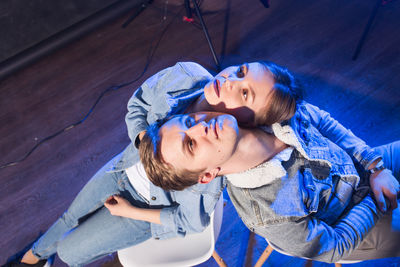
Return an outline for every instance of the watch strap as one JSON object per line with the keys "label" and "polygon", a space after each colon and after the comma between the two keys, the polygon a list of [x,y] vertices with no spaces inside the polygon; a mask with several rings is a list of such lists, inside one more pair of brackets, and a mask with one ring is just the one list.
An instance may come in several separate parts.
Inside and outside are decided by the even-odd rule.
{"label": "watch strap", "polygon": [[385,167],[382,158],[373,168],[369,169],[369,172],[372,174],[382,170],[386,168]]}

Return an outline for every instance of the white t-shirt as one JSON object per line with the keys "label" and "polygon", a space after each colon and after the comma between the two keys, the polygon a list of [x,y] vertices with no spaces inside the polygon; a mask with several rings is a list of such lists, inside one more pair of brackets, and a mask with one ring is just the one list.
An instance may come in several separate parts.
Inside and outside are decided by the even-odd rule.
{"label": "white t-shirt", "polygon": [[146,173],[143,166],[141,162],[139,160],[139,162],[125,170],[129,180],[131,184],[138,194],[139,194],[147,200],[150,200],[150,181],[147,177]]}

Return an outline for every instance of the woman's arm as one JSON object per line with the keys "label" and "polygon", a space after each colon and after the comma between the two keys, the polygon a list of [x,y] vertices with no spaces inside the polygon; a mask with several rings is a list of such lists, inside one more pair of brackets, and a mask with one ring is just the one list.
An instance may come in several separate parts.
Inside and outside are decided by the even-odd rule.
{"label": "woman's arm", "polygon": [[376,152],[361,139],[354,135],[351,130],[346,128],[336,120],[327,112],[322,110],[315,106],[305,102],[299,106],[299,108],[307,111],[310,117],[310,123],[314,125],[321,134],[339,146],[343,149],[350,155],[354,157],[366,170],[370,167],[370,165],[382,157],[383,156]]}
{"label": "woman's arm", "polygon": [[[398,205],[397,200],[397,196],[399,189],[399,183],[390,170],[385,169],[378,172],[371,174],[369,179],[371,188],[373,192],[375,198],[379,206],[380,210],[384,212],[396,209]],[[387,200],[386,202],[385,197]]]}
{"label": "woman's arm", "polygon": [[292,222],[280,223],[275,225],[255,228],[256,233],[265,237],[276,247],[291,255],[296,256],[309,258],[325,262],[335,262],[350,255],[354,249],[356,249],[370,230],[374,227],[377,221],[382,215],[376,207],[371,197],[367,195],[360,203],[356,205],[346,214],[333,225],[330,225],[310,215]]}
{"label": "woman's arm", "polygon": [[[348,129],[331,117],[329,113],[322,110],[317,107],[307,103],[304,103],[299,107],[307,110],[310,116],[310,121],[319,131],[323,135],[343,149],[363,166],[367,170],[373,168],[378,161],[382,159],[382,155],[376,152],[361,139],[356,136]],[[390,171],[386,170],[387,171],[376,173],[370,176],[370,185],[380,209],[384,212],[387,210],[392,210],[397,207],[397,191],[398,185],[397,181]],[[390,204],[389,209],[387,207],[385,199],[386,197]]]}
{"label": "woman's arm", "polygon": [[128,130],[128,134],[132,142],[137,145],[140,140],[139,134],[146,130],[149,124],[168,115],[172,111],[170,106],[174,107],[173,103],[169,103],[169,97],[173,98],[177,95],[183,95],[190,91],[195,91],[201,88],[202,81],[207,81],[213,77],[209,72],[197,63],[189,62],[178,62],[177,64],[161,71],[147,79],[135,92],[128,102],[128,112],[125,118]]}

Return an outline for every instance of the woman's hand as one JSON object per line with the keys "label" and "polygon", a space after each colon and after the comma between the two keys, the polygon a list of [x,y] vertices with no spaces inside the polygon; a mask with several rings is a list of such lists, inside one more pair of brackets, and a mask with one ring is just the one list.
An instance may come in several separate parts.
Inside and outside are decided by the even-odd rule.
{"label": "woman's hand", "polygon": [[129,218],[131,213],[134,208],[135,207],[131,205],[129,201],[128,201],[122,197],[117,195],[115,195],[109,197],[104,204],[104,205],[110,212],[113,216],[118,216],[127,217]]}
{"label": "woman's hand", "polygon": [[[391,171],[387,169],[383,170],[370,175],[370,185],[373,192],[376,200],[381,211],[385,212],[389,210],[389,211],[397,208],[397,195],[400,189],[399,187],[399,183],[393,175]],[[386,200],[388,201],[389,207],[387,207]]]}

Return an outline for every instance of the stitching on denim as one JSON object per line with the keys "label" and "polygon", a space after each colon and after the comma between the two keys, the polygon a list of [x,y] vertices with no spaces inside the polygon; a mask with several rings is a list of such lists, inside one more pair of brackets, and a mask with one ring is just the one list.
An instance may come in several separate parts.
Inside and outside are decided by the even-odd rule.
{"label": "stitching on denim", "polygon": [[[94,253],[91,255],[86,255],[79,258],[74,258],[75,263],[76,262],[80,262],[81,263],[70,265],[73,266],[82,266],[94,261],[105,256],[114,252],[116,251],[110,251],[108,249],[104,249],[100,251],[96,251],[98,252],[96,257],[93,255]],[[139,238],[137,238],[137,237],[133,239],[133,238],[128,241],[125,242],[124,247],[133,246],[131,242],[131,241],[135,241]],[[141,231],[146,233],[149,232],[150,232],[150,230],[144,230],[146,231]],[[150,235],[148,239],[151,238],[151,235]],[[117,250],[121,249],[123,248],[119,248]],[[83,264],[82,261],[82,260],[84,260]],[[144,239],[143,243],[145,241]]]}
{"label": "stitching on denim", "polygon": [[249,190],[250,189],[247,188],[243,189],[244,194],[250,199],[250,201],[251,205],[256,217],[257,221],[256,225],[263,225],[263,222],[261,214],[259,205],[258,204],[251,195]]}
{"label": "stitching on denim", "polygon": [[53,245],[49,246],[42,250],[42,253],[38,254],[40,253],[35,252],[37,245],[38,241],[37,241],[33,244],[32,249],[32,253],[40,259],[45,259],[51,256],[52,255],[46,255],[52,250],[54,250],[55,252],[56,254],[56,249],[58,241],[54,242]]}

